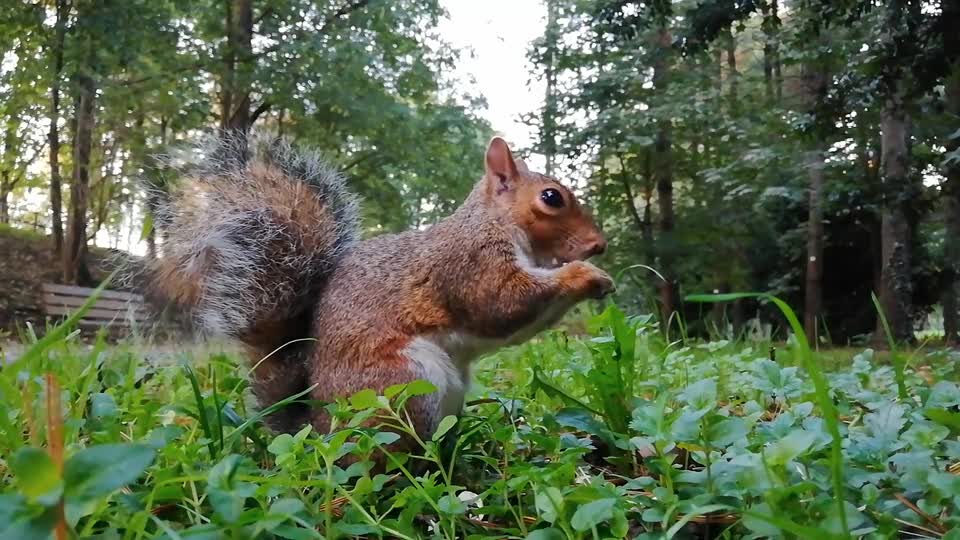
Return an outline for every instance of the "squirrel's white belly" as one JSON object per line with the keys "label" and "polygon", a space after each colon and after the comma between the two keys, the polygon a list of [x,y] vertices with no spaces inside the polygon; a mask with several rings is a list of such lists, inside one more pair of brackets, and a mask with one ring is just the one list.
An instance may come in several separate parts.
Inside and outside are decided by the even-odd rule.
{"label": "squirrel's white belly", "polygon": [[403,354],[410,359],[413,370],[417,376],[432,383],[437,389],[435,396],[438,413],[435,422],[449,415],[460,415],[469,379],[469,370],[466,364],[460,365],[433,339],[422,337],[417,337],[410,341],[403,350]]}
{"label": "squirrel's white belly", "polygon": [[413,369],[417,376],[430,382],[438,389],[435,395],[438,406],[437,421],[448,415],[458,416],[461,412],[470,377],[470,364],[479,356],[503,347],[520,343],[529,339],[548,326],[552,325],[571,307],[572,303],[562,302],[549,307],[537,320],[504,339],[481,338],[465,332],[455,331],[417,337],[411,340],[403,350],[403,355],[410,359]]}
{"label": "squirrel's white belly", "polygon": [[410,341],[402,353],[410,359],[414,371],[420,377],[432,383],[437,389],[438,412],[437,421],[448,415],[458,416],[462,409],[466,392],[469,386],[470,372],[470,363],[480,355],[505,345],[508,340],[500,340],[481,338],[462,332],[448,332],[441,334],[419,336]]}

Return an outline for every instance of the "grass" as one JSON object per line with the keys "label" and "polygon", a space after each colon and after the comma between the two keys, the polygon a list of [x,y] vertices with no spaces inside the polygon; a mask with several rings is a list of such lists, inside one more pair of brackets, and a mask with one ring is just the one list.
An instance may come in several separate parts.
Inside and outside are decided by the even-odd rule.
{"label": "grass", "polygon": [[2,235],[24,240],[39,241],[44,239],[45,235],[36,231],[4,223],[0,223],[0,235]]}
{"label": "grass", "polygon": [[[767,343],[665,341],[652,318],[627,316],[612,306],[576,325],[585,335],[554,332],[479,361],[470,401],[460,419],[446,418],[442,432],[413,455],[393,455],[387,472],[371,474],[365,458],[397,437],[392,431],[356,428],[373,415],[395,430],[409,430],[403,401],[432,390],[427,383],[389,389],[383,397],[364,391],[332,406],[334,432],[272,435],[259,422],[264,412],[251,409],[246,371],[228,351],[184,349],[177,362],[149,364],[137,344],[106,345],[101,339],[86,351],[65,328],[0,370],[0,538],[342,538],[346,537],[459,538],[960,538],[960,395],[957,353],[927,348],[912,351],[895,369],[871,351],[811,351],[799,333],[771,360]],[[349,454],[358,462],[340,468],[338,459]]]}

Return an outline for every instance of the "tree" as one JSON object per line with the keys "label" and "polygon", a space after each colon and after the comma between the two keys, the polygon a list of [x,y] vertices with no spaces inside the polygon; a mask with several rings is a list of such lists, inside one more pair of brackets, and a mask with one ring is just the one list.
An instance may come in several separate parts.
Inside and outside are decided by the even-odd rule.
{"label": "tree", "polygon": [[71,178],[70,205],[67,233],[63,253],[63,279],[64,283],[91,284],[92,278],[87,263],[87,211],[89,195],[91,156],[95,123],[96,95],[97,89],[93,77],[85,73],[76,74],[77,94],[75,98],[74,114],[73,171]]}
{"label": "tree", "polygon": [[[947,152],[945,181],[942,188],[942,195],[946,230],[944,238],[945,271],[942,301],[945,338],[947,343],[955,345],[960,344],[960,288],[960,128],[950,134],[945,147]],[[960,125],[960,60],[956,60],[945,87],[946,110],[953,120],[953,125]]]}
{"label": "tree", "polygon": [[[659,213],[658,230],[661,243],[667,245],[659,250],[659,258],[660,271],[664,278],[660,283],[661,319],[666,326],[676,312],[678,299],[674,266],[673,246],[674,216],[672,142],[671,138],[672,122],[670,118],[660,118],[658,122],[653,155],[654,175],[659,205]],[[654,14],[656,22],[656,33],[654,50],[653,79],[654,90],[665,92],[670,83],[671,73],[671,34],[667,25],[671,13],[668,5],[663,5]]]}
{"label": "tree", "polygon": [[250,109],[250,83],[254,58],[252,46],[253,28],[253,0],[227,0],[226,30],[227,38],[224,54],[224,72],[221,84],[221,128],[225,130],[239,130],[247,132],[255,118]]}
{"label": "tree", "polygon": [[779,102],[782,98],[782,77],[781,68],[779,34],[782,23],[779,16],[779,0],[760,0],[760,8],[762,15],[761,27],[763,32],[763,68],[765,93],[768,103]]}
{"label": "tree", "polygon": [[547,0],[547,23],[543,40],[544,44],[544,77],[546,81],[544,106],[540,138],[543,142],[543,151],[545,158],[545,173],[549,176],[553,176],[556,156],[556,124],[558,115],[557,104],[557,71],[559,28],[557,20],[558,14],[557,1]]}
{"label": "tree", "polygon": [[[907,101],[913,95],[912,88],[908,88],[905,61],[916,54],[915,46],[911,44],[918,26],[920,11],[919,1],[913,0],[907,3],[889,2],[885,7],[884,20],[888,34],[884,34],[885,46],[899,50],[885,58],[881,66],[882,101],[881,120],[882,143],[881,148],[881,178],[883,195],[881,241],[881,274],[879,298],[893,338],[899,341],[913,340],[913,306],[912,253],[913,229],[916,222],[914,206],[918,196],[919,188],[916,176],[910,174],[909,130],[910,120]],[[878,320],[876,335],[880,342],[886,329]]]}
{"label": "tree", "polygon": [[960,344],[960,129],[953,129],[960,124],[960,36],[953,30],[960,21],[960,5],[956,2],[946,2],[942,7],[943,48],[945,57],[952,60],[949,65],[944,87],[944,100],[947,122],[945,151],[945,180],[941,189],[945,224],[944,249],[945,258],[943,291],[941,299],[946,343],[956,346]]}
{"label": "tree", "polygon": [[64,49],[67,24],[71,3],[66,0],[55,0],[54,4],[55,18],[54,29],[50,35],[49,44],[46,48],[45,55],[51,68],[50,79],[50,100],[48,138],[50,178],[50,195],[52,234],[55,254],[61,256],[64,240],[62,221],[62,180],[59,160],[60,146],[59,124],[60,120],[60,96],[64,57]]}
{"label": "tree", "polygon": [[801,68],[801,86],[800,97],[808,117],[807,156],[807,171],[809,184],[806,255],[804,317],[804,331],[811,339],[818,340],[818,320],[822,313],[823,295],[822,285],[824,262],[824,187],[826,163],[828,126],[831,121],[825,104],[830,78],[827,62],[828,41],[821,27],[822,23],[816,13],[806,13],[809,22],[805,34],[817,47]]}

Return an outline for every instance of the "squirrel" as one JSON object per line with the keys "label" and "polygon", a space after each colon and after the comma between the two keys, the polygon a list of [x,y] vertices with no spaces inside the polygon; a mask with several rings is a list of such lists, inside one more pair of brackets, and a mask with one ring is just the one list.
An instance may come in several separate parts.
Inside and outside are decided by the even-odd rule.
{"label": "squirrel", "polygon": [[[316,385],[309,398],[326,404],[366,388],[380,392],[393,385],[424,379],[435,385],[437,392],[409,399],[405,407],[419,437],[428,440],[443,417],[461,413],[472,359],[501,347],[522,342],[555,323],[579,301],[602,298],[615,290],[611,276],[585,260],[604,251],[607,242],[592,218],[570,190],[555,179],[529,170],[500,137],[491,138],[485,153],[485,172],[457,211],[428,228],[361,239],[358,201],[347,188],[344,177],[312,152],[270,135],[222,135],[211,139],[198,160],[189,163],[156,211],[158,227],[164,227],[163,255],[150,262],[152,287],[169,301],[185,309],[201,331],[241,341],[253,366],[251,388],[262,408]],[[274,432],[293,432],[310,423],[317,432],[329,433],[331,420],[327,409],[297,401],[264,418]]]}

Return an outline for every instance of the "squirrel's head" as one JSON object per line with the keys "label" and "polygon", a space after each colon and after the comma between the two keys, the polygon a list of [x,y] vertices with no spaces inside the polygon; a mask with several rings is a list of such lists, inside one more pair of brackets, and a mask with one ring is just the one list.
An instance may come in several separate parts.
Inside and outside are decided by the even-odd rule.
{"label": "squirrel's head", "polygon": [[501,137],[494,137],[489,144],[486,154],[486,170],[483,182],[485,199],[502,215],[513,223],[526,236],[533,261],[538,267],[553,268],[575,260],[585,260],[604,251],[606,247],[606,240],[588,213],[570,190],[555,179],[529,170],[522,161],[514,158],[506,142]]}

